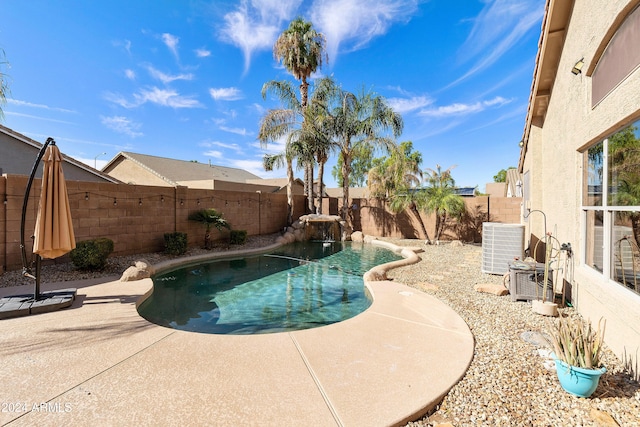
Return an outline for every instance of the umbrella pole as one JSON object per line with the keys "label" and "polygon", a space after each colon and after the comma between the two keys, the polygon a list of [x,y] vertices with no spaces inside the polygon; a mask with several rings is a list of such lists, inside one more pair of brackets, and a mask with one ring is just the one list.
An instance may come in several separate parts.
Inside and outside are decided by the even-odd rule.
{"label": "umbrella pole", "polygon": [[34,299],[37,300],[40,292],[40,263],[41,259],[39,255],[36,255],[36,274],[35,278],[31,273],[31,271],[27,263],[24,234],[25,236],[25,226],[26,214],[31,187],[39,164],[46,150],[50,143],[56,144],[53,138],[49,137],[41,149],[33,166],[25,192],[23,203],[21,221],[21,226],[20,245],[22,257],[23,268],[22,272],[23,276],[35,279],[36,285],[34,295]]}
{"label": "umbrella pole", "polygon": [[35,265],[36,263],[35,270],[35,282],[34,301],[36,301],[40,298],[40,294],[41,272],[41,261],[42,259],[40,255],[36,254],[35,259]]}

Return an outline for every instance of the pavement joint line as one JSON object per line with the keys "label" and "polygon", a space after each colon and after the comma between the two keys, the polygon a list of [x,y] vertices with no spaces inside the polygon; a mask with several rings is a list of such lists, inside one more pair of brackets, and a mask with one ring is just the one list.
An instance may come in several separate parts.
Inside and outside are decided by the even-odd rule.
{"label": "pavement joint line", "polygon": [[[159,343],[177,332],[178,331],[173,331],[132,354],[118,362],[95,374],[87,378],[54,396],[45,401],[44,403],[48,403],[62,396],[76,388],[81,386],[91,380],[105,373],[136,356]],[[33,412],[33,409],[28,411],[24,412],[20,415],[4,424],[1,426],[6,426],[18,420],[24,416]]]}
{"label": "pavement joint line", "polygon": [[298,342],[293,334],[294,333],[288,333],[295,346],[305,365],[317,387],[319,391],[334,419],[339,426],[344,427],[344,424],[340,418],[329,397],[323,387],[319,379],[315,373]]}
{"label": "pavement joint line", "polygon": [[388,315],[388,314],[372,311],[371,314],[394,319],[423,326],[430,328],[437,329],[453,333],[460,335],[467,335],[467,331],[459,331],[452,329],[438,326],[424,322],[422,322],[411,320],[401,317]]}

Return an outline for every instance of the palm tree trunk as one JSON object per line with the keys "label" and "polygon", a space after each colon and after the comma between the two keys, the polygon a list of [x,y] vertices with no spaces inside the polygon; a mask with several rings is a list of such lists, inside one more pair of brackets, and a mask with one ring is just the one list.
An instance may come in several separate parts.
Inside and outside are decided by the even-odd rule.
{"label": "palm tree trunk", "polygon": [[314,177],[313,168],[313,163],[312,161],[308,161],[306,167],[308,170],[308,187],[309,191],[308,200],[308,208],[310,212],[311,213],[315,213],[314,207],[313,186],[313,175]]}
{"label": "palm tree trunk", "polygon": [[440,228],[441,218],[439,209],[436,209],[435,212],[436,225],[435,227],[436,229],[435,234],[435,239],[436,243],[439,239],[440,235]]}
{"label": "palm tree trunk", "polygon": [[300,87],[301,99],[301,105],[303,108],[307,106],[308,100],[308,84],[306,80],[306,78],[303,74],[301,81]]}
{"label": "palm tree trunk", "polygon": [[636,245],[640,246],[640,214],[634,213],[630,215],[630,219],[631,221],[633,234]]}
{"label": "palm tree trunk", "polygon": [[348,220],[349,204],[349,181],[350,169],[351,157],[349,151],[343,151],[342,177],[343,183],[343,203],[341,213],[342,219],[346,221]]}
{"label": "palm tree trunk", "polygon": [[204,240],[204,248],[208,250],[209,248],[210,250],[211,246],[210,239],[211,241],[210,234],[210,228],[208,225],[206,228]]}
{"label": "palm tree trunk", "polygon": [[319,161],[318,180],[318,213],[321,214],[323,213],[322,205],[323,197],[323,180],[324,166],[325,162],[321,161],[320,163]]}
{"label": "palm tree trunk", "polygon": [[431,244],[431,242],[425,226],[419,211],[415,203],[411,203],[410,209],[416,217],[417,218],[420,225],[425,238],[427,244]]}
{"label": "palm tree trunk", "polygon": [[290,226],[293,222],[293,211],[294,207],[293,192],[293,184],[294,178],[292,160],[287,158],[287,179],[288,177],[287,186],[287,202],[288,206],[287,217],[287,225]]}

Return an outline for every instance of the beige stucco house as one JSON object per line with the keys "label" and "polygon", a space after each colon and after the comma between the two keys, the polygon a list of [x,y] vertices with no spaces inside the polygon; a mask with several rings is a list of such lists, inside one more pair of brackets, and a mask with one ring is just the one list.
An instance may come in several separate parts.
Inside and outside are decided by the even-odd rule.
{"label": "beige stucco house", "polygon": [[523,221],[533,239],[544,237],[545,229],[562,243],[570,243],[573,255],[565,271],[571,286],[571,301],[580,313],[596,323],[602,318],[606,319],[606,343],[630,366],[640,367],[640,250],[640,99],[640,0],[548,0],[535,68],[518,169],[523,181]]}
{"label": "beige stucco house", "polygon": [[[0,124],[0,175],[4,174],[23,175],[30,175],[31,171],[41,149],[43,144]],[[66,180],[104,182],[117,182],[119,181],[83,163],[63,154],[63,169]],[[41,177],[42,173],[43,163],[41,162],[36,173],[36,177]],[[64,153],[64,144],[58,144],[58,148]]]}
{"label": "beige stucco house", "polygon": [[[286,179],[263,179],[254,174],[242,169],[189,161],[185,161],[149,155],[127,152],[120,152],[103,167],[103,172],[125,183],[141,185],[175,187],[182,186],[190,188],[215,190],[275,193],[286,192]],[[301,194],[302,182],[298,179],[294,184],[294,194]]]}

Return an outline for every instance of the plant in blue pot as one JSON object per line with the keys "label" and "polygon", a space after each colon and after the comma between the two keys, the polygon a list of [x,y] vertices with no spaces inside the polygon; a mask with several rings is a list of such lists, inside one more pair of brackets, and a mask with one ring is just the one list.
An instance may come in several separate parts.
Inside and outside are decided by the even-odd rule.
{"label": "plant in blue pot", "polygon": [[553,342],[557,375],[561,385],[567,392],[580,397],[589,397],[597,388],[600,376],[607,371],[602,365],[600,357],[604,342],[605,323],[603,319],[599,321],[597,329],[593,328],[590,322],[577,316],[571,317],[563,313],[553,325],[551,329],[551,335]]}

